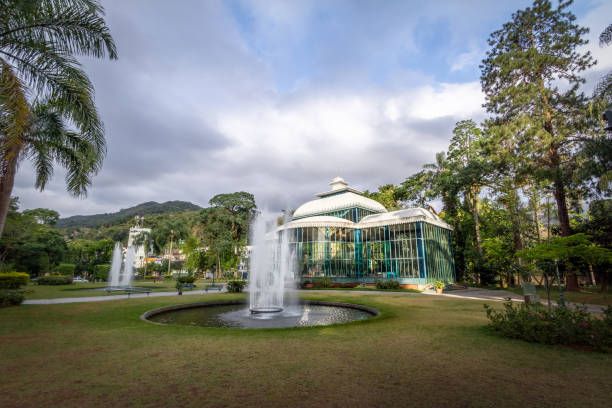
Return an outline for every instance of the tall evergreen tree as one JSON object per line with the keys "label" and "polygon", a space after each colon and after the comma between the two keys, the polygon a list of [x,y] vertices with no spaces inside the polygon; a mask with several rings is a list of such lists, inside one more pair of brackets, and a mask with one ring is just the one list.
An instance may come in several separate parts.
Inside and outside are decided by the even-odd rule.
{"label": "tall evergreen tree", "polygon": [[573,0],[562,1],[554,8],[549,0],[536,0],[532,6],[514,13],[511,21],[503,25],[502,29],[492,33],[488,41],[491,48],[481,66],[482,70],[481,83],[486,96],[486,108],[504,123],[520,122],[523,129],[520,143],[527,159],[524,163],[531,172],[551,182],[562,235],[570,235],[567,192],[575,168],[572,163],[572,156],[581,140],[577,135],[584,133],[582,118],[586,115],[588,107],[586,99],[579,89],[584,80],[579,74],[595,63],[589,52],[581,53],[578,48],[588,43],[583,37],[588,33],[588,29],[575,24],[575,17],[568,9]]}

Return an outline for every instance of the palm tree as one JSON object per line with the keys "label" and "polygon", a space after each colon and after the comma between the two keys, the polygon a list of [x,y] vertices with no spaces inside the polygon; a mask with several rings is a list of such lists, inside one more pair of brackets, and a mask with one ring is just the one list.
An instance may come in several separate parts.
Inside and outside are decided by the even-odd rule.
{"label": "palm tree", "polygon": [[75,56],[85,56],[117,58],[116,47],[103,18],[104,12],[97,0],[0,0],[0,236],[3,229],[19,161],[27,157],[33,161],[37,176],[36,187],[42,190],[52,174],[54,163],[67,168],[67,190],[76,197],[85,195],[92,178],[100,169],[106,150],[103,127],[94,103],[93,87]]}

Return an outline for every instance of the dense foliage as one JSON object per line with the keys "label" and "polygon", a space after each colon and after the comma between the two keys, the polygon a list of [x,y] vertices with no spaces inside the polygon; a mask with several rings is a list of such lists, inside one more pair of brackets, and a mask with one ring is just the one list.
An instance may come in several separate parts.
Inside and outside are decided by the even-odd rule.
{"label": "dense foliage", "polygon": [[528,304],[524,303],[514,304],[509,300],[504,305],[504,310],[499,312],[485,304],[484,306],[492,328],[507,337],[525,340],[525,341],[553,345],[584,346],[591,347],[599,351],[612,352],[612,305],[605,310],[603,318],[596,317],[587,312],[586,307],[577,306],[573,309],[562,307],[557,307],[550,310],[540,304]]}
{"label": "dense foliage", "polygon": [[523,279],[533,278],[539,283],[552,282],[550,265],[557,258],[560,274],[570,290],[578,290],[578,275],[589,284],[601,283],[601,290],[606,292],[612,268],[610,253],[612,249],[612,202],[609,198],[612,178],[612,133],[604,131],[603,110],[612,106],[611,97],[597,94],[589,98],[581,92],[582,73],[596,63],[584,48],[588,29],[576,24],[576,17],[568,10],[573,1],[564,1],[554,6],[547,0],[535,0],[532,6],[514,13],[510,21],[489,36],[489,49],[482,63],[481,82],[489,117],[480,124],[466,118],[455,123],[447,150],[437,154],[435,162],[426,165],[399,185],[385,185],[369,195],[390,209],[412,206],[429,207],[442,203],[441,217],[452,226],[455,263],[458,280],[482,284],[516,285]]}

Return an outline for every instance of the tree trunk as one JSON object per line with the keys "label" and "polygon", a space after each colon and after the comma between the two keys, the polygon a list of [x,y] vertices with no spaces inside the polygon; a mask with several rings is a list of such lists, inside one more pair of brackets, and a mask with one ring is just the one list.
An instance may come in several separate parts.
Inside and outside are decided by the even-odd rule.
{"label": "tree trunk", "polygon": [[480,232],[479,216],[478,212],[477,203],[477,196],[476,188],[472,188],[471,194],[472,196],[472,210],[474,221],[475,226],[475,230],[476,244],[478,253],[482,256],[483,252],[482,251],[482,246]]}
{"label": "tree trunk", "polygon": [[7,154],[8,157],[2,167],[2,175],[0,178],[0,238],[2,235],[10,204],[10,199],[14,183],[17,167],[19,152],[13,152],[13,154]]}

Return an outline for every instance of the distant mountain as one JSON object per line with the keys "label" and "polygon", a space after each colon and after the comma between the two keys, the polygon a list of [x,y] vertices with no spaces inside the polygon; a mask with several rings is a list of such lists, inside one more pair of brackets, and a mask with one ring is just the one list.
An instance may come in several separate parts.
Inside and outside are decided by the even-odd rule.
{"label": "distant mountain", "polygon": [[55,227],[60,228],[85,227],[94,228],[106,224],[126,221],[136,216],[141,216],[155,214],[173,213],[198,210],[203,207],[184,201],[168,201],[161,204],[153,201],[149,201],[114,213],[97,214],[93,215],[78,215],[65,218],[60,218],[57,222]]}

